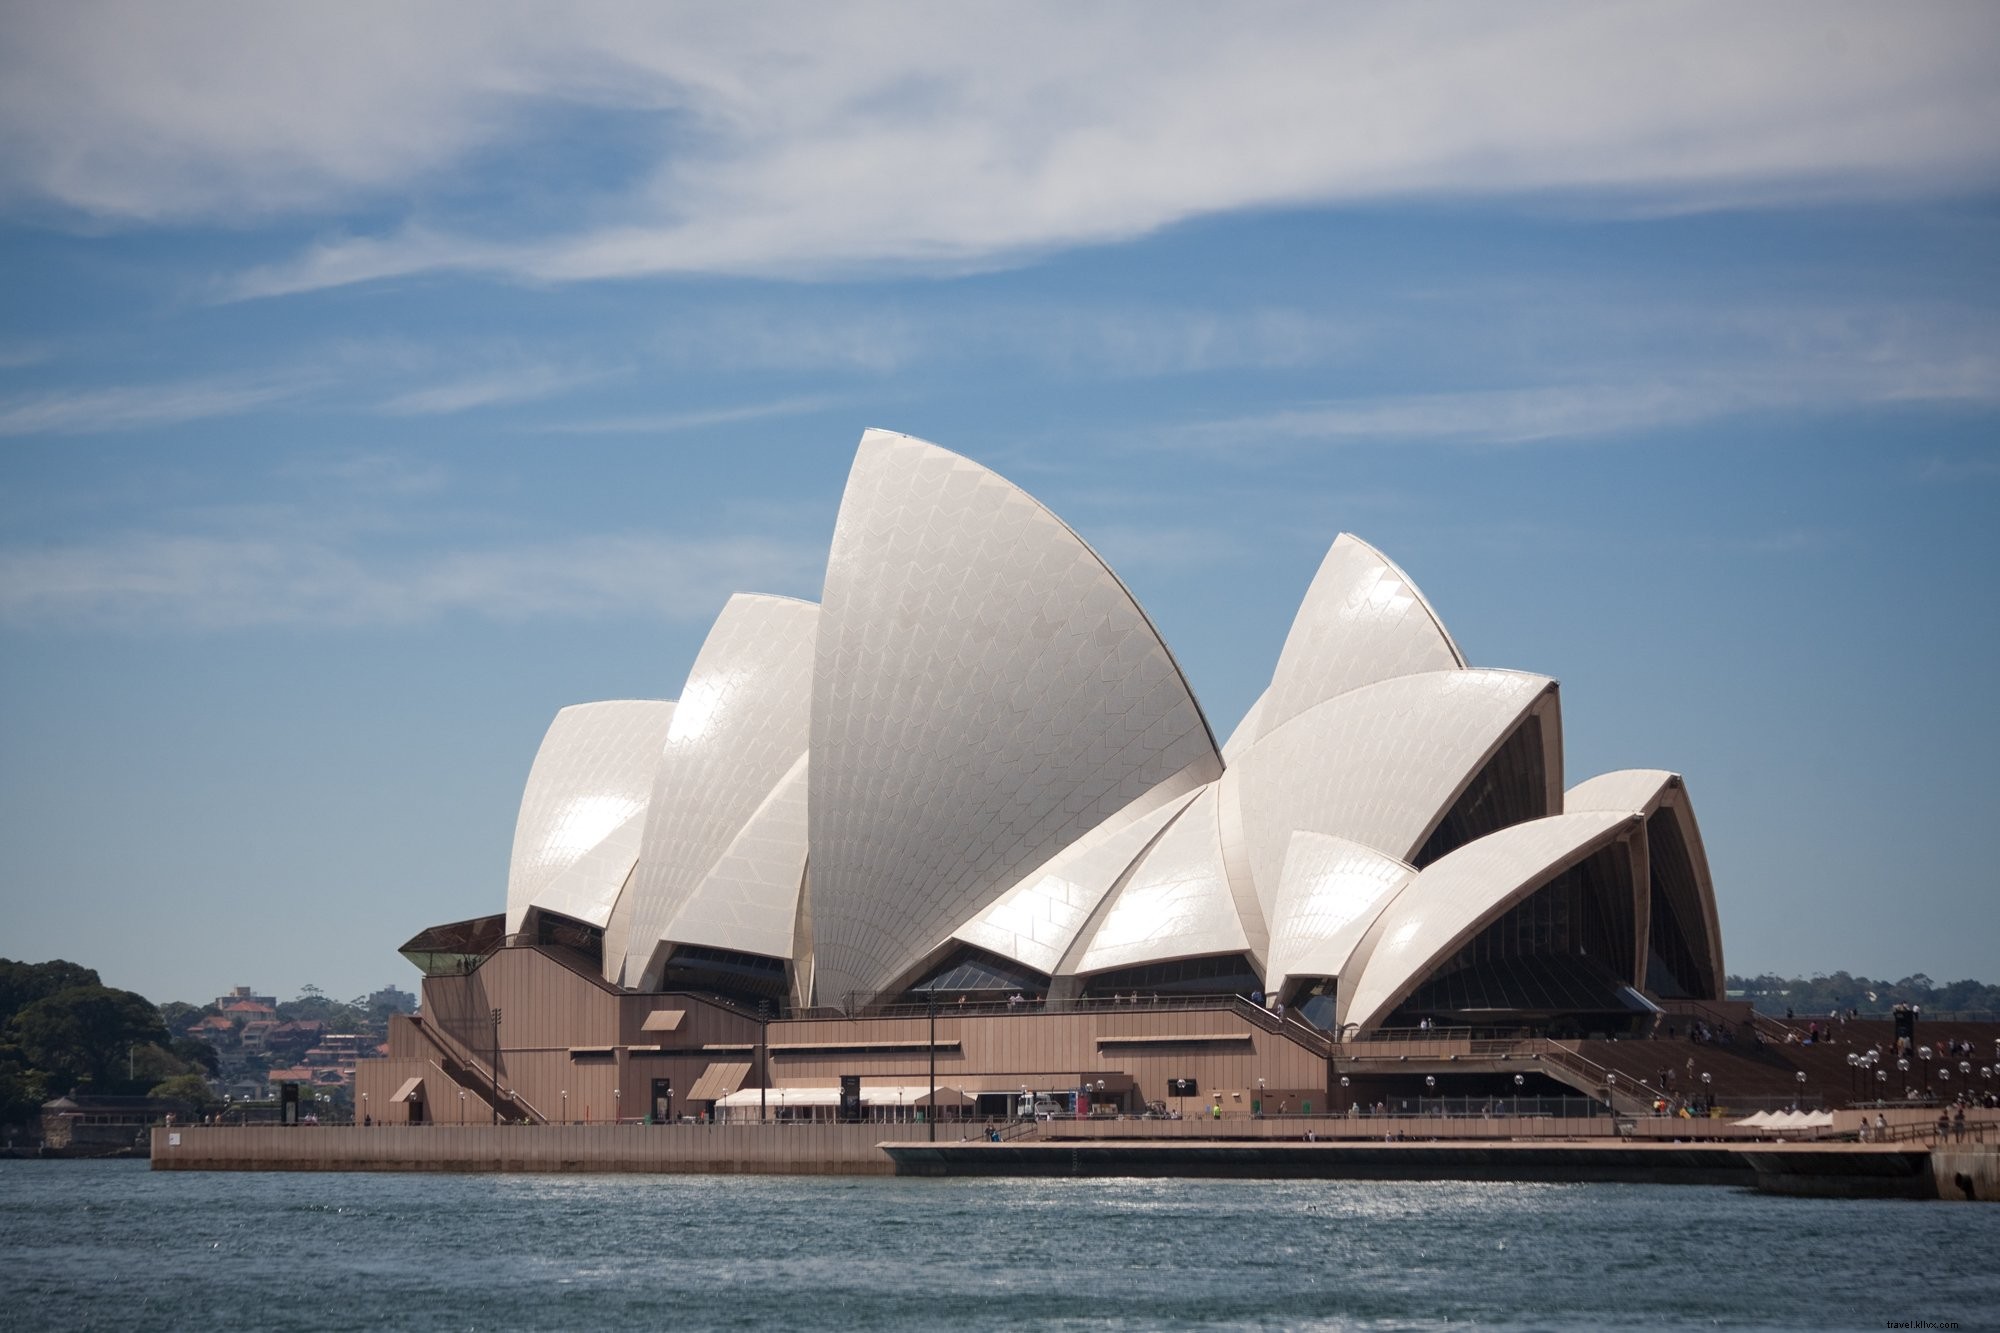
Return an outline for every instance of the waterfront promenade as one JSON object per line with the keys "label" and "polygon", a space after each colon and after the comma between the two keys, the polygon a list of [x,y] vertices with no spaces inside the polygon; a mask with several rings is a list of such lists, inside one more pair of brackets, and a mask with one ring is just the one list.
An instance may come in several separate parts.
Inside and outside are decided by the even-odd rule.
{"label": "waterfront promenade", "polygon": [[1992,1122],[1978,1124],[1964,1143],[1932,1144],[1914,1123],[1889,1143],[1763,1141],[1732,1126],[1600,1119],[1545,1123],[1412,1117],[1380,1119],[1365,1133],[1344,1117],[1285,1120],[1017,1122],[998,1143],[977,1126],[939,1125],[936,1141],[921,1124],[796,1124],[347,1127],[199,1126],[154,1130],[152,1168],[162,1171],[320,1171],[995,1176],[1214,1176],[1396,1180],[1620,1181],[1756,1187],[1770,1192],[1843,1196],[2000,1199],[2000,1148]]}

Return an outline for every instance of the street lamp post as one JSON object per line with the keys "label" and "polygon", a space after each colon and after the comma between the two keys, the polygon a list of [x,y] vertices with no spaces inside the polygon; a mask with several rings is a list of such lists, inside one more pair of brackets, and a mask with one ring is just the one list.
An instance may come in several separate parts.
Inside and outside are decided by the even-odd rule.
{"label": "street lamp post", "polygon": [[568,1093],[566,1089],[562,1089],[560,1093],[562,1105],[562,1119],[565,1126],[569,1124],[569,1118],[567,1112],[567,1105]]}
{"label": "street lamp post", "polygon": [[490,1070],[492,1094],[492,1123],[497,1126],[499,1103],[498,1067],[500,1056],[500,1028],[502,1020],[502,1008],[494,1007],[490,1012],[493,1036],[492,1046],[493,1056]]}
{"label": "street lamp post", "polygon": [[466,1091],[462,1088],[458,1090],[459,1116],[459,1123],[462,1127],[465,1122],[465,1107]]}

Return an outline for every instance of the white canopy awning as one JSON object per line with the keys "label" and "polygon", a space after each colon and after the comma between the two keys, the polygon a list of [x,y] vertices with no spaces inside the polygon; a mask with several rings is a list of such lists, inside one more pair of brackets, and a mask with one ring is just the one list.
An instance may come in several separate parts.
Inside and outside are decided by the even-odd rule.
{"label": "white canopy awning", "polygon": [[[761,1092],[764,1097],[763,1104],[771,1108],[784,1107],[834,1106],[839,1105],[839,1089],[837,1085],[820,1086],[741,1089],[717,1100],[718,1108],[758,1107]],[[925,1104],[930,1092],[929,1084],[865,1086],[861,1089],[861,1103],[867,1107],[917,1107]],[[963,1094],[955,1094],[955,1090],[941,1085],[938,1090],[940,1104],[951,1105]]]}

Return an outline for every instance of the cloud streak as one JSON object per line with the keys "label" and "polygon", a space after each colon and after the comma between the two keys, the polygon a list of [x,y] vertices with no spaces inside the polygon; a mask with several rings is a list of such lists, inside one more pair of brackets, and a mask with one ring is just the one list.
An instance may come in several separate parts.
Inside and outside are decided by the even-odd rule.
{"label": "cloud streak", "polygon": [[573,389],[604,380],[608,372],[597,370],[578,370],[546,365],[530,365],[480,373],[401,392],[384,401],[378,410],[393,415],[444,415],[496,406],[515,405],[559,396]]}
{"label": "cloud streak", "polygon": [[[848,5],[720,12],[696,7],[585,5],[560,12],[441,2],[353,22],[344,9],[116,3],[34,7],[14,16],[0,74],[0,197],[126,223],[308,212],[343,218],[411,198],[406,222],[330,235],[300,254],[233,279],[230,294],[262,297],[432,270],[474,270],[545,282],[695,272],[814,277],[896,267],[961,272],[1236,210],[1389,199],[1552,196],[1670,211],[1909,190],[1980,190],[2000,179],[2000,85],[1990,75],[2000,16],[1991,6],[1682,2],[1639,6],[1514,5],[1484,9],[1272,4],[1254,26],[1211,6]],[[575,229],[501,235],[450,193],[459,168],[529,142],[536,118],[555,110],[641,127],[652,148],[589,179]]]}
{"label": "cloud streak", "polygon": [[0,621],[15,627],[211,630],[280,625],[335,628],[406,624],[462,614],[503,621],[634,616],[679,621],[708,617],[731,592],[750,587],[785,591],[812,586],[824,555],[804,544],[754,537],[706,540],[645,535],[607,535],[536,544],[391,556],[354,544],[258,534],[217,535],[144,533],[95,542],[0,549]]}
{"label": "cloud streak", "polygon": [[97,433],[136,430],[239,415],[296,396],[304,387],[296,381],[250,383],[203,380],[165,384],[66,390],[0,400],[0,436]]}

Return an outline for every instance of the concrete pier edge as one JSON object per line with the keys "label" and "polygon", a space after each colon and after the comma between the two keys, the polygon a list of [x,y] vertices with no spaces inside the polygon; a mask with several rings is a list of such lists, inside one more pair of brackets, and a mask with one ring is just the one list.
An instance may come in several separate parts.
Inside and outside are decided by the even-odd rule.
{"label": "concrete pier edge", "polygon": [[603,1125],[328,1128],[194,1126],[153,1130],[152,1166],[154,1170],[618,1173],[1033,1177],[1165,1177],[1646,1183],[1726,1186],[1808,1197],[2000,1200],[2000,1147],[1902,1144],[1635,1141],[1625,1138],[1447,1141],[1032,1138],[992,1144],[983,1140],[884,1138],[884,1130],[907,1136],[908,1128],[873,1125]]}

